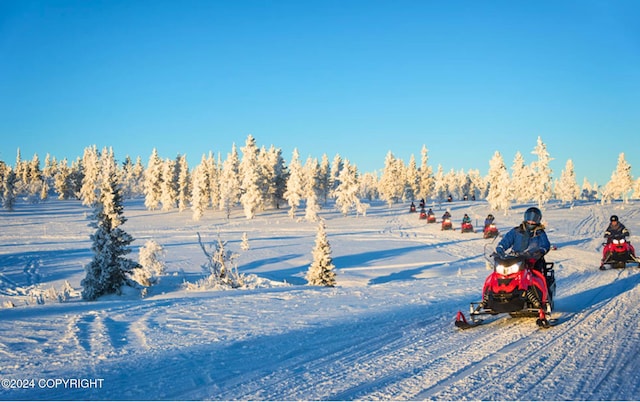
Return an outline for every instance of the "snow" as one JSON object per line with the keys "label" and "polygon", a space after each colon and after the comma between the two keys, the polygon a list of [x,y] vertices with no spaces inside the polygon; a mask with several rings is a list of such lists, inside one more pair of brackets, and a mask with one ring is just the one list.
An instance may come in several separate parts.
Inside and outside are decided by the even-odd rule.
{"label": "snow", "polygon": [[[372,203],[365,217],[347,216],[329,207],[321,211],[336,268],[336,288],[307,286],[304,278],[310,264],[318,223],[288,217],[286,208],[261,212],[249,221],[238,208],[227,221],[225,213],[207,210],[199,221],[192,221],[191,211],[147,211],[142,200],[126,201],[124,230],[135,238],[131,258],[152,239],[165,249],[166,272],[143,298],[133,289],[88,303],[78,297],[85,266],[91,259],[89,209],[75,201],[50,200],[38,205],[18,203],[14,212],[0,211],[3,228],[0,239],[0,400],[446,400],[640,400],[640,308],[640,270],[630,265],[624,270],[598,271],[602,238],[610,214],[618,214],[636,241],[640,232],[640,203],[579,203],[571,209],[552,202],[542,209],[550,241],[557,247],[546,258],[556,263],[557,292],[555,313],[556,327],[539,329],[534,319],[499,316],[487,324],[463,332],[452,325],[458,309],[467,312],[470,301],[478,301],[487,270],[483,256],[485,245],[495,246],[494,240],[483,240],[480,233],[441,232],[439,224],[428,224],[408,212],[408,205]],[[247,289],[187,292],[182,282],[202,279],[201,265],[206,262],[196,235],[211,243],[220,237],[238,255],[239,271],[253,279]],[[486,201],[449,203],[433,207],[438,216],[449,207],[457,228],[464,213],[470,214],[477,229],[489,211]],[[496,214],[496,222],[502,233],[519,223],[527,205],[512,205],[508,215]],[[66,280],[75,290],[62,302],[46,297],[48,289],[63,289]],[[241,250],[245,231],[250,249]],[[43,294],[44,304],[38,304],[36,294]]]}

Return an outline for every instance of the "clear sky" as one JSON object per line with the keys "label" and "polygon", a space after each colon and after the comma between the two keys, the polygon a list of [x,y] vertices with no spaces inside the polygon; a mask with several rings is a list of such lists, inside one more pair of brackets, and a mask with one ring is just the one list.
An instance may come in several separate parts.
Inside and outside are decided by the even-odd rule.
{"label": "clear sky", "polygon": [[340,155],[358,166],[360,172],[381,171],[388,150],[408,162],[412,153],[419,163],[423,143],[429,149],[429,164],[447,171],[477,169],[484,175],[496,150],[510,167],[518,150],[529,164],[539,135],[553,158],[554,177],[559,177],[568,159],[573,159],[578,185],[584,178],[605,185],[615,168],[619,153],[624,152],[635,179],[640,173],[640,1],[571,1],[317,0],[194,1],[132,0],[60,1],[0,0],[0,159],[13,166],[18,147],[24,160],[47,155],[76,159],[88,145],[113,147],[117,159],[141,156],[145,166],[154,147],[164,159],[186,154],[192,167],[209,151],[226,156],[234,142],[241,147],[249,133],[262,145],[280,147],[287,163],[295,146],[302,158]]}

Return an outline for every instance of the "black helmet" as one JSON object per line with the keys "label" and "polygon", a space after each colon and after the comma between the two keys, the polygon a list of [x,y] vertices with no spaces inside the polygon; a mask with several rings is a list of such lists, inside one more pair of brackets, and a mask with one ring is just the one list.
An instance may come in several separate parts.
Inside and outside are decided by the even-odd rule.
{"label": "black helmet", "polygon": [[536,207],[530,207],[525,211],[524,216],[524,221],[527,222],[529,221],[534,222],[537,224],[540,224],[542,216],[541,210]]}
{"label": "black helmet", "polygon": [[618,217],[617,215],[613,215],[610,217],[610,221],[612,222],[616,222],[619,221]]}

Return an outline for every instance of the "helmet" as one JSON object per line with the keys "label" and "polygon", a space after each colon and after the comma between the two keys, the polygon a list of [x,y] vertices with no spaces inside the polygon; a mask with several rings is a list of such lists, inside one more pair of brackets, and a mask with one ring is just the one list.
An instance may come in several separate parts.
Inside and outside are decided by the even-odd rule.
{"label": "helmet", "polygon": [[610,221],[612,222],[616,222],[619,221],[618,217],[617,215],[613,215],[610,217]]}
{"label": "helmet", "polygon": [[540,224],[542,216],[541,210],[536,207],[530,207],[525,211],[524,216],[524,220],[525,222],[530,221],[537,223],[535,224]]}

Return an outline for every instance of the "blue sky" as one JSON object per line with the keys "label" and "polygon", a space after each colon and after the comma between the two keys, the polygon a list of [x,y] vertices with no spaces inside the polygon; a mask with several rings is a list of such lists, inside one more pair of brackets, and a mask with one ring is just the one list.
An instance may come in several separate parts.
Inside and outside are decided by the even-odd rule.
{"label": "blue sky", "polygon": [[585,177],[602,185],[608,181],[622,151],[636,176],[640,176],[640,23],[640,1],[490,1],[266,0],[190,1],[136,0],[58,1],[0,0],[0,158],[13,166],[18,147],[26,160],[35,154],[74,159],[89,145],[112,146],[118,159],[141,156],[145,166],[154,147],[164,159],[186,154],[192,167],[209,151],[226,156],[234,142],[241,147],[249,133],[262,145],[280,147],[287,162],[296,146],[302,158],[340,155],[356,164],[361,172],[381,170],[388,150],[408,162],[411,153],[419,160],[423,143],[429,150],[429,164],[446,170],[477,169],[484,175],[495,151],[499,151],[510,168],[517,150],[530,162],[539,135],[553,158],[554,176],[558,178],[568,158],[573,160],[579,185]]}

